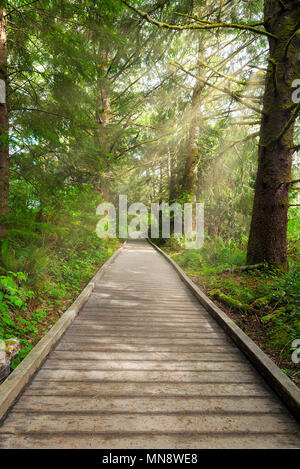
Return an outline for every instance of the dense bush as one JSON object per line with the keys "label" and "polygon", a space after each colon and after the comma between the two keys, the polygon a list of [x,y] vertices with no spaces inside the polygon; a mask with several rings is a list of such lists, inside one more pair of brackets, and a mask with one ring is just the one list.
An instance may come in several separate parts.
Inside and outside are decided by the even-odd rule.
{"label": "dense bush", "polygon": [[9,229],[9,238],[1,241],[0,280],[0,339],[16,337],[21,341],[21,351],[13,363],[13,368],[20,362],[48,329],[52,326],[99,268],[116,249],[116,241],[101,240],[96,236],[95,229],[97,221],[95,214],[97,198],[87,187],[86,191],[81,186],[81,190],[75,188],[63,196],[63,204],[55,211],[52,207],[48,207],[41,220],[37,221],[39,214],[38,208],[25,206],[10,216],[12,229]]}

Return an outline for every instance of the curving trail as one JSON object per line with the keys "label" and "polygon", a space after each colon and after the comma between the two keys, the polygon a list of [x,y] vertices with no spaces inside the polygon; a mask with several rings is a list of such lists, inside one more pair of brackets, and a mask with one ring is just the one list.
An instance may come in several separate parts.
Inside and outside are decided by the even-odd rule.
{"label": "curving trail", "polygon": [[299,425],[245,357],[183,283],[170,264],[145,241],[130,241],[108,269],[79,314],[11,410],[0,428],[0,448],[244,448],[299,448]]}

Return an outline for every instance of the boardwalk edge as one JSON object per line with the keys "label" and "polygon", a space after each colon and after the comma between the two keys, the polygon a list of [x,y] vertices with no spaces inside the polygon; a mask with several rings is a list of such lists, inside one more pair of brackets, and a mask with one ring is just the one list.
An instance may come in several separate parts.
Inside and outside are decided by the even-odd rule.
{"label": "boardwalk edge", "polygon": [[279,396],[298,421],[300,421],[300,390],[280,369],[225,313],[208,298],[184,272],[173,259],[172,259],[149,239],[147,240],[175,269],[184,283],[188,286],[194,295],[212,316],[231,338],[242,352],[246,355],[249,360],[265,379],[270,386]]}
{"label": "boardwalk edge", "polygon": [[51,329],[37,344],[17,367],[0,386],[0,422],[4,419],[7,413],[35,373],[40,367],[52,349],[57,343],[70,325],[74,320],[82,307],[88,299],[94,289],[95,285],[101,278],[109,265],[113,262],[125,245],[127,241],[108,259],[90,281],[72,304],[60,318]]}

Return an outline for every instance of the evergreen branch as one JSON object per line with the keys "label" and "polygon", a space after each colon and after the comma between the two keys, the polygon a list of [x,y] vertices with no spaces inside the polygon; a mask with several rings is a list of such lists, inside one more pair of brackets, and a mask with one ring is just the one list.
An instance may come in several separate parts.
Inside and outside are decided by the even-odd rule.
{"label": "evergreen branch", "polygon": [[267,73],[268,69],[266,68],[260,67],[256,65],[254,65],[250,63],[249,66],[250,68],[254,68],[265,73]]}
{"label": "evergreen branch", "polygon": [[260,121],[251,121],[247,122],[232,122],[228,125],[234,125],[232,126],[236,125],[241,126],[241,125],[250,126],[259,125],[260,123]]}
{"label": "evergreen branch", "polygon": [[295,36],[299,34],[299,30],[298,27],[299,29],[300,20],[299,20],[295,29],[294,33],[292,35],[289,39],[286,45],[285,50],[285,56],[287,56],[288,50],[289,47]]}
{"label": "evergreen branch", "polygon": [[176,62],[174,62],[180,69],[189,75],[209,86],[230,96],[236,101],[242,104],[246,107],[262,115],[262,111],[251,104],[248,103],[235,92],[233,92],[227,88],[222,88],[207,81],[185,69],[185,68]]}
{"label": "evergreen branch", "polygon": [[6,13],[6,17],[8,16],[15,11],[20,11],[20,8],[23,8],[31,5],[40,1],[41,0],[34,0],[32,1],[27,3],[19,6],[20,7],[16,7],[12,9]]}
{"label": "evergreen branch", "polygon": [[223,154],[225,153],[232,148],[235,148],[238,144],[247,142],[248,141],[257,138],[260,134],[259,130],[258,132],[256,132],[252,133],[241,139],[232,141],[231,143],[223,148],[221,153]]}
{"label": "evergreen branch", "polygon": [[23,107],[19,109],[11,109],[11,111],[25,111],[38,112],[43,113],[57,117],[63,118],[71,120],[70,118],[64,115],[57,113],[56,113],[42,109],[34,108],[25,108]]}
{"label": "evergreen branch", "polygon": [[119,100],[130,88],[144,77],[148,72],[148,70],[142,74],[136,79],[128,84],[124,90],[115,97],[111,99],[111,104],[112,104]]}
{"label": "evergreen branch", "polygon": [[292,124],[293,124],[297,117],[299,113],[300,109],[300,102],[299,102],[296,107],[294,111],[289,119],[286,123],[279,135],[276,137],[275,141],[277,141],[281,139],[288,130]]}
{"label": "evergreen branch", "polygon": [[207,68],[225,79],[233,82],[239,84],[245,85],[249,84],[245,81],[239,80],[234,79],[233,77],[226,74],[220,72],[215,68],[200,60],[198,60],[198,63],[206,68]]}
{"label": "evergreen branch", "polygon": [[[220,6],[218,6],[206,14],[204,15],[200,18],[198,19],[202,19],[207,18],[213,15],[215,12],[220,11]],[[223,11],[235,0],[229,0],[223,4],[222,7]]]}
{"label": "evergreen branch", "polygon": [[46,114],[52,116],[58,117],[62,119],[65,119],[76,124],[76,125],[88,134],[88,135],[93,136],[93,133],[92,133],[83,125],[79,123],[75,119],[68,116],[53,112],[42,109],[34,108],[23,108],[25,107],[18,109],[11,109],[11,111],[23,111],[38,112]]}
{"label": "evergreen branch", "polygon": [[223,150],[224,153],[236,145],[240,143],[243,143],[253,139],[259,136],[260,134],[260,132],[258,131],[253,133],[252,133],[241,139],[237,140],[234,141]]}
{"label": "evergreen branch", "polygon": [[[188,18],[194,20],[195,22],[207,24],[214,24],[209,21],[206,21],[202,19],[205,17],[206,17],[210,16],[209,14],[204,16],[204,17],[200,18],[196,16],[191,15],[178,12],[175,12],[176,15]],[[252,27],[259,26],[263,26],[264,24],[264,22],[256,22],[258,23],[248,24],[246,25]],[[229,1],[228,3],[230,3]]]}
{"label": "evergreen branch", "polygon": [[121,0],[122,3],[132,10],[137,14],[148,22],[154,25],[159,27],[168,29],[181,31],[186,30],[206,30],[222,28],[243,30],[247,30],[255,33],[261,35],[267,36],[272,38],[277,39],[277,37],[271,33],[262,30],[249,25],[244,24],[226,23],[208,23],[198,25],[194,23],[190,23],[186,25],[174,25],[159,21],[154,19],[147,13],[138,9],[127,2],[127,0]]}
{"label": "evergreen branch", "polygon": [[123,151],[118,155],[118,158],[122,157],[124,154],[130,151],[146,144],[152,143],[160,140],[165,138],[170,135],[173,135],[173,131],[153,139],[149,140],[145,140],[134,145],[130,147],[129,147]]}

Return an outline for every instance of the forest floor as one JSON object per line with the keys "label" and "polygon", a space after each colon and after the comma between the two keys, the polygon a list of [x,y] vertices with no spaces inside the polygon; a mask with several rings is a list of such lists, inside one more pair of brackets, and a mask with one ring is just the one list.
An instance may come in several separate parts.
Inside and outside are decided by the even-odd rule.
{"label": "forest floor", "polygon": [[[300,266],[292,264],[289,273],[285,274],[265,269],[253,270],[242,272],[224,272],[230,263],[224,261],[225,256],[227,261],[235,256],[235,261],[240,260],[236,258],[236,247],[234,255],[231,248],[219,246],[219,251],[215,242],[210,243],[203,252],[182,249],[173,241],[161,246],[183,269],[188,276],[276,363],[281,369],[285,373],[300,387],[300,375],[299,364],[293,363],[292,358],[293,351],[292,344],[295,339],[300,339]],[[215,263],[218,256],[223,249],[223,261],[219,263]],[[214,257],[214,250],[217,252]]]}

